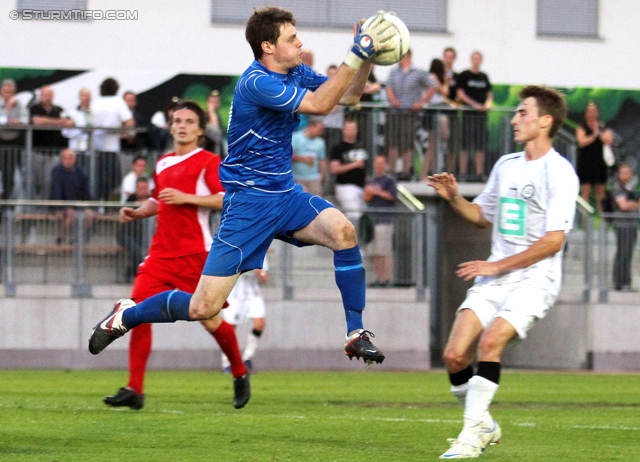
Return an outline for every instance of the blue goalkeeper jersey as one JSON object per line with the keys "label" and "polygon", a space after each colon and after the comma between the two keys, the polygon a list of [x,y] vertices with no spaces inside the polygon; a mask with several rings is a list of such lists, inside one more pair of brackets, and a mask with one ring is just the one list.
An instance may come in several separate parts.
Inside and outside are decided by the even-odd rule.
{"label": "blue goalkeeper jersey", "polygon": [[295,187],[291,168],[292,148],[292,136],[299,124],[300,118],[297,112],[300,104],[307,90],[316,90],[328,77],[316,73],[304,64],[292,69],[286,74],[271,72],[255,60],[249,68],[245,71],[236,85],[230,112],[228,131],[228,155],[220,166],[219,172],[220,180],[227,192],[243,191],[251,194],[268,195],[290,191]]}

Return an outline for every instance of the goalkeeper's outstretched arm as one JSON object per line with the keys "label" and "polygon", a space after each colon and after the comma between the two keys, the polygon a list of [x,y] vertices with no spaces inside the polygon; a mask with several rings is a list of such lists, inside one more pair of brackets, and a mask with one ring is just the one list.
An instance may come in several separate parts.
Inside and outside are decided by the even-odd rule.
{"label": "goalkeeper's outstretched arm", "polygon": [[299,107],[299,112],[304,114],[321,115],[327,115],[338,103],[354,105],[358,103],[371,68],[370,58],[378,51],[387,49],[390,44],[389,40],[393,37],[394,31],[389,22],[381,18],[373,23],[366,30],[362,30],[360,24],[356,24],[354,40],[344,61],[337,73],[323,84],[315,92],[307,91]]}

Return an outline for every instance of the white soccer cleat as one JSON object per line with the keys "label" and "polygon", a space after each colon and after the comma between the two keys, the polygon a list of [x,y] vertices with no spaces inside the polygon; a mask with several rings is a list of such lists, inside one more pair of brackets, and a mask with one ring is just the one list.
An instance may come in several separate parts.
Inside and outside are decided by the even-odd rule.
{"label": "white soccer cleat", "polygon": [[498,423],[489,416],[490,421],[482,423],[478,434],[479,439],[482,445],[483,449],[490,445],[494,445],[499,444],[500,439],[502,435],[501,429]]}
{"label": "white soccer cleat", "polygon": [[122,315],[125,310],[136,305],[136,303],[129,299],[122,299],[115,303],[114,307],[110,314],[95,326],[89,340],[89,351],[95,355],[99,353],[103,350],[116,339],[124,335],[129,330],[124,324],[122,320]]}
{"label": "white soccer cleat", "polygon": [[480,445],[479,439],[474,443],[465,440],[457,439],[449,439],[447,440],[451,445],[449,449],[438,458],[441,459],[460,459],[477,458],[483,453],[483,449]]}

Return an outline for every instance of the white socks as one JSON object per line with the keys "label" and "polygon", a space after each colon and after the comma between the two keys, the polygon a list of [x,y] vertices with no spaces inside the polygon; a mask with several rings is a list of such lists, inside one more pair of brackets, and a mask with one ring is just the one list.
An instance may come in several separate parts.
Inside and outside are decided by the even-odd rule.
{"label": "white socks", "polygon": [[498,389],[499,385],[482,377],[475,375],[468,381],[468,390],[466,394],[464,417],[464,427],[468,428],[483,422],[488,412],[489,407]]}

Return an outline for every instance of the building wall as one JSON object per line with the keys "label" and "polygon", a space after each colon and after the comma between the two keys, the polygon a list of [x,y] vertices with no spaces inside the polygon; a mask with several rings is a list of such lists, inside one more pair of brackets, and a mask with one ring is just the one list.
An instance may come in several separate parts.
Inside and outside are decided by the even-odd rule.
{"label": "building wall", "polygon": [[[0,297],[0,368],[127,369],[129,336],[123,337],[96,357],[88,352],[88,339],[95,324],[107,314],[116,296],[125,296],[131,291],[129,286],[94,286],[94,298],[70,298],[69,286],[19,286],[16,298]],[[264,289],[267,308],[266,326],[254,363],[259,370],[363,370],[363,361],[348,360],[343,350],[345,335],[344,311],[337,288],[333,290],[296,290],[295,300],[282,300],[280,289]],[[376,334],[374,341],[386,356],[385,362],[374,367],[383,370],[430,370],[429,312],[427,303],[415,301],[415,289],[370,289],[364,318],[366,327]],[[218,345],[199,323],[178,322],[174,324],[154,324],[153,352],[148,366],[152,369],[220,369],[220,353]],[[250,323],[238,327],[238,342],[244,347]]]}
{"label": "building wall", "polygon": [[[101,10],[137,10],[138,21],[39,21],[11,20],[7,12],[16,0],[9,0],[0,16],[1,64],[6,67],[65,69],[125,69],[129,70],[198,73],[224,75],[239,75],[253,58],[244,38],[244,27],[214,25],[210,24],[210,2],[206,0],[191,0],[188,7],[169,0],[89,0],[89,8]],[[600,39],[561,39],[536,37],[536,0],[521,0],[509,2],[498,0],[448,0],[448,34],[413,33],[412,40],[415,66],[428,67],[432,58],[439,56],[445,46],[454,46],[458,51],[457,70],[468,68],[470,53],[479,48],[485,55],[484,68],[494,82],[508,84],[542,83],[560,87],[590,87],[636,89],[638,85],[636,76],[640,73],[640,49],[631,45],[640,42],[639,11],[636,0],[600,0]],[[315,52],[315,70],[323,71],[330,63],[341,63],[351,39],[351,30],[306,29],[299,24],[299,35],[304,45]],[[383,81],[390,69],[381,67],[376,72]]]}

